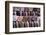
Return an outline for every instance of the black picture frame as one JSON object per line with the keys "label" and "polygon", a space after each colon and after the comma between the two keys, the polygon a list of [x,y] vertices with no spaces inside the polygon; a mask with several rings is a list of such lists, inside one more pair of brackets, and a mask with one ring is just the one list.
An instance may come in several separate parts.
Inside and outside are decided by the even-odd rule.
{"label": "black picture frame", "polygon": [[[45,3],[41,3],[33,2],[26,2],[14,1],[5,1],[5,33],[7,34],[11,34],[22,33],[28,33],[39,32],[45,32]],[[9,32],[9,3],[15,3],[26,4],[32,4],[39,5],[43,5],[43,15],[44,13],[43,20],[44,18],[43,23],[44,23],[43,26],[43,30],[35,31],[28,31],[24,32],[26,31],[20,32]]]}

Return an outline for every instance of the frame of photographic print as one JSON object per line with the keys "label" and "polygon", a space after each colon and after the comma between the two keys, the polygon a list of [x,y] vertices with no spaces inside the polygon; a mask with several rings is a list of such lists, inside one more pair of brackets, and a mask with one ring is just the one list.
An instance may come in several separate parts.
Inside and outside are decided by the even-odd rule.
{"label": "frame of photographic print", "polygon": [[[32,32],[30,33],[35,32],[44,32],[45,30],[45,3],[41,3],[31,2],[26,2],[14,1],[5,1],[5,32],[6,34],[10,34],[21,33],[27,33]],[[26,31],[16,32],[12,31],[14,32],[8,32],[10,31],[9,28],[10,24],[9,26],[9,18],[10,20],[9,15],[9,4],[11,3],[16,4],[14,3],[25,4],[30,4],[39,5],[43,5],[43,30],[35,31]]]}

